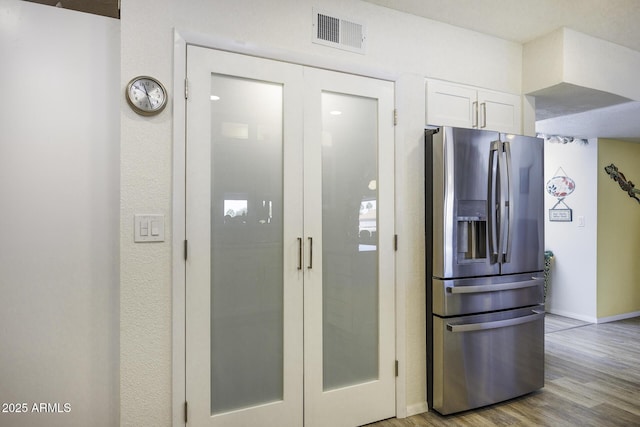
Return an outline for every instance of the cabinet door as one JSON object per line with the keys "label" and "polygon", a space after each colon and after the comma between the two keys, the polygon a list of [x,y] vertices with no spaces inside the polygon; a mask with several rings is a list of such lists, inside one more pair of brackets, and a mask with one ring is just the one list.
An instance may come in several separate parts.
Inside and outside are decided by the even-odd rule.
{"label": "cabinet door", "polygon": [[478,119],[477,128],[515,134],[521,134],[521,103],[520,96],[505,93],[486,91],[478,91],[477,95],[478,99]]}
{"label": "cabinet door", "polygon": [[426,125],[447,126],[466,128],[475,128],[517,134],[522,133],[521,118],[521,98],[517,95],[499,92],[478,90],[470,87],[437,81],[428,81],[426,95]]}
{"label": "cabinet door", "polygon": [[476,101],[477,93],[475,89],[470,88],[458,85],[435,81],[427,81],[426,120],[426,125],[447,126],[469,128],[473,128],[477,127],[477,110],[478,106]]}

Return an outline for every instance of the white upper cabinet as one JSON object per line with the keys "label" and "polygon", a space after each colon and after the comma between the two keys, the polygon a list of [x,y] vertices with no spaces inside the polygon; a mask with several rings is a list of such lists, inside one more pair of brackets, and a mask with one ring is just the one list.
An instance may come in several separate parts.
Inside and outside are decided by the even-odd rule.
{"label": "white upper cabinet", "polygon": [[509,133],[518,134],[522,133],[521,118],[521,97],[517,95],[497,92],[478,90],[477,95],[478,115],[477,126],[478,128],[494,130]]}
{"label": "white upper cabinet", "polygon": [[522,133],[521,107],[521,99],[518,95],[478,89],[471,87],[432,80],[428,80],[426,87],[426,124],[431,125],[484,129],[517,134]]}

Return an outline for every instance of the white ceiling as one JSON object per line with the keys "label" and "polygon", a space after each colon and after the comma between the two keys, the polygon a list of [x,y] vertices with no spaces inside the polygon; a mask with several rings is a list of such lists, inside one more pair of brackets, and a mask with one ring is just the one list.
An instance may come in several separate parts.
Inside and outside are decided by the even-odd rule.
{"label": "white ceiling", "polygon": [[[559,28],[564,27],[636,50],[640,53],[640,0],[364,0],[371,3],[476,31],[519,43],[524,43],[534,40]],[[591,138],[597,137],[630,140],[640,143],[640,102],[630,102],[621,104],[539,121],[536,129],[542,133]],[[553,101],[545,98],[545,111],[554,107],[546,102]]]}

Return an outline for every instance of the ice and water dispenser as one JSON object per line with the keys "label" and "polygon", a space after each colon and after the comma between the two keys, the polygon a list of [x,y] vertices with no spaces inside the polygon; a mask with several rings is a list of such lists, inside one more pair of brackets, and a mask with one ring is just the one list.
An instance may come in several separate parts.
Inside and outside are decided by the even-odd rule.
{"label": "ice and water dispenser", "polygon": [[458,262],[472,262],[475,260],[483,260],[487,258],[487,219],[486,210],[487,202],[484,200],[458,200],[457,231],[457,254]]}

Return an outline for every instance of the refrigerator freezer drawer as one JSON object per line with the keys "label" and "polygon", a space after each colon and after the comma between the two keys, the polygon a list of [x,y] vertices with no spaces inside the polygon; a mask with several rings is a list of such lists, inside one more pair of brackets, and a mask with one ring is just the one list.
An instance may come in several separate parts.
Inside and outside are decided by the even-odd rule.
{"label": "refrigerator freezer drawer", "polygon": [[544,386],[544,316],[543,306],[525,308],[494,313],[452,318],[433,317],[434,340],[433,369],[433,409],[442,414],[449,414],[496,403],[529,393]]}
{"label": "refrigerator freezer drawer", "polygon": [[440,316],[453,316],[502,310],[539,304],[544,303],[544,276],[543,272],[501,276],[446,280],[434,278],[432,282],[432,313]]}

